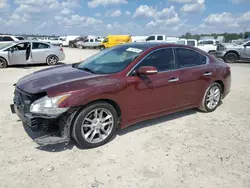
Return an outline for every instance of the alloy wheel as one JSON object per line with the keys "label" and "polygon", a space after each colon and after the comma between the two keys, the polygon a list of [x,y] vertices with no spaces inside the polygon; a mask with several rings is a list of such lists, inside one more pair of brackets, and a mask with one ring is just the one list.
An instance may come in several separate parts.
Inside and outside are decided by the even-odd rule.
{"label": "alloy wheel", "polygon": [[48,59],[48,64],[51,65],[55,65],[57,62],[57,58],[54,56],[50,56]]}
{"label": "alloy wheel", "polygon": [[216,86],[211,87],[209,91],[208,92],[206,99],[206,103],[207,109],[208,107],[211,111],[212,110],[217,107],[217,106],[220,101],[221,96],[221,92],[219,87],[215,85]]}
{"label": "alloy wheel", "polygon": [[114,125],[114,118],[112,114],[109,110],[103,108],[100,108],[93,110],[87,114],[82,123],[81,130],[82,137],[89,143],[94,144],[99,143],[106,139],[111,133]]}

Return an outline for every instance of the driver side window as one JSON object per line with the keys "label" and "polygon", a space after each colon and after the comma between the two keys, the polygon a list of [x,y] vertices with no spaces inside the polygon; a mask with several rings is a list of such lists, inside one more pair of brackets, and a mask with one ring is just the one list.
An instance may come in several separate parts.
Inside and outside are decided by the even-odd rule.
{"label": "driver side window", "polygon": [[29,43],[22,43],[18,44],[12,47],[14,51],[19,51],[28,49],[27,48]]}
{"label": "driver side window", "polygon": [[175,69],[175,63],[174,59],[173,50],[170,48],[166,49],[164,49],[158,50],[154,52],[149,55],[139,64],[138,68],[142,66],[151,66],[155,67],[158,71],[159,72],[171,70]]}

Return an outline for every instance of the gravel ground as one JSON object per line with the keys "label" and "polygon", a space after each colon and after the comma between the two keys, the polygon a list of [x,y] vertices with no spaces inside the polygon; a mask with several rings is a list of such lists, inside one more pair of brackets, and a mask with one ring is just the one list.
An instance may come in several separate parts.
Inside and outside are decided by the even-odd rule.
{"label": "gravel ground", "polygon": [[[1,71],[0,84],[0,102],[1,106],[0,113],[0,187],[17,188],[27,187],[46,188],[50,187],[57,188],[66,187],[79,188],[97,187],[114,188],[122,188],[133,187],[137,188],[188,187],[196,188],[200,187],[211,188],[217,187],[250,188],[250,86],[250,64],[232,64],[232,85],[231,92],[216,111],[212,113],[202,113],[195,110],[190,110],[140,123],[119,132],[117,136],[110,143],[98,148],[86,150],[79,149],[73,142],[66,146],[60,145],[45,147],[38,147],[27,134],[17,116],[10,113],[9,104],[12,103],[14,83],[21,77],[36,70],[47,68],[45,66],[12,67]],[[93,50],[65,49],[66,58],[65,63],[73,63],[97,52]]]}

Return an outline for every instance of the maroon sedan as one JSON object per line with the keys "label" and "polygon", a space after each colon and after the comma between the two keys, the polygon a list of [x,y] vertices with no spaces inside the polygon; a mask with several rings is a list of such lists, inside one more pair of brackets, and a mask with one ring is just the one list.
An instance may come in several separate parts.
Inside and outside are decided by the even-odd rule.
{"label": "maroon sedan", "polygon": [[206,112],[212,112],[217,108],[221,100],[229,93],[231,84],[231,74],[230,67],[225,63],[196,48],[181,45],[158,43],[131,43],[104,50],[89,58],[82,62],[69,65],[58,66],[33,73],[20,79],[16,84],[14,102],[11,106],[12,112],[17,114],[25,125],[33,131],[45,133],[34,140],[41,145],[69,142],[72,136],[79,145],[86,147],[96,147],[107,143],[114,134],[118,128],[124,128],[141,121],[183,110],[193,108],[198,108]]}

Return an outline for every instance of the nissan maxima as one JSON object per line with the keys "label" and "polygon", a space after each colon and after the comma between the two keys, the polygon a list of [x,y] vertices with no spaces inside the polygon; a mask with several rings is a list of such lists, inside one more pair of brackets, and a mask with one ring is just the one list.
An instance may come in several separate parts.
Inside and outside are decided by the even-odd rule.
{"label": "nissan maxima", "polygon": [[197,108],[205,112],[213,112],[219,105],[222,99],[229,93],[231,85],[231,72],[228,64],[196,48],[189,46],[165,43],[129,43],[106,49],[81,62],[44,69],[21,78],[15,85],[14,102],[11,106],[11,110],[19,116],[25,126],[35,132],[42,132],[43,136],[36,138],[35,141],[40,145],[54,144],[68,142],[72,138],[81,146],[89,148],[100,146],[106,143],[115,135],[118,128],[125,128],[138,122],[180,111],[193,108]]}

